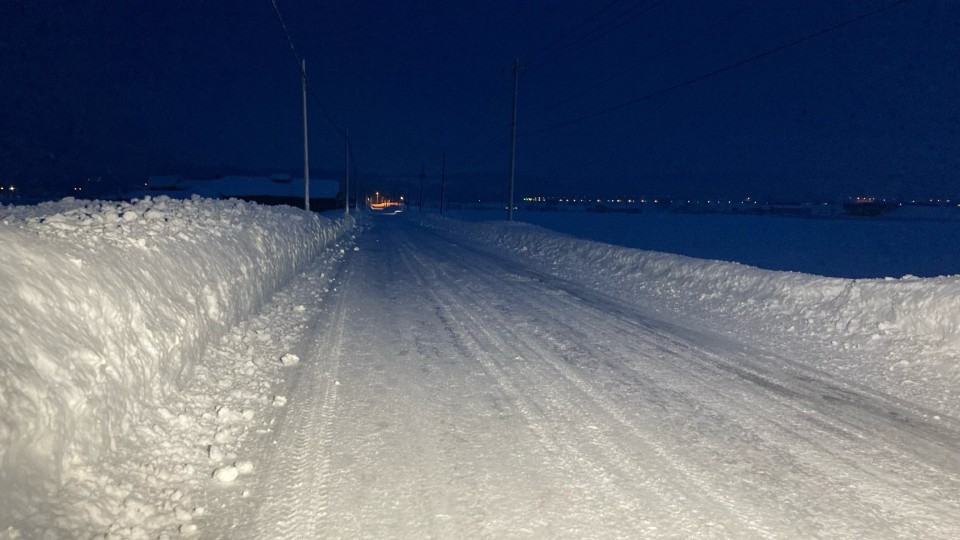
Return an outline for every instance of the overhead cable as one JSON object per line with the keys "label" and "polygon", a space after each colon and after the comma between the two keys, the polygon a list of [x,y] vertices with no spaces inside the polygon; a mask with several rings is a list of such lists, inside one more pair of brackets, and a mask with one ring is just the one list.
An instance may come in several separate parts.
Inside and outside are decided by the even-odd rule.
{"label": "overhead cable", "polygon": [[579,24],[557,37],[548,43],[542,46],[535,52],[528,56],[528,59],[535,59],[546,51],[551,47],[561,42],[569,37],[575,32],[606,12],[610,8],[622,0],[612,0],[595,13],[584,20]]}
{"label": "overhead cable", "polygon": [[[655,60],[676,49],[689,43],[695,39],[707,34],[723,24],[728,23],[765,0],[755,0],[735,12],[717,19],[698,32],[670,44],[651,55],[645,57],[637,64],[627,69],[632,71],[646,66],[648,62]],[[614,80],[622,78],[624,71],[620,70],[614,74],[599,81],[546,107],[532,113],[534,115],[546,113],[609,83]]]}
{"label": "overhead cable", "polygon": [[[540,67],[561,57],[564,53],[581,48],[600,39],[629,24],[666,2],[668,0],[660,0],[644,7],[637,5],[622,12],[618,15],[563,46],[547,54],[538,62],[534,63],[534,67]],[[634,13],[627,15],[630,11],[635,10],[641,8]]]}
{"label": "overhead cable", "polygon": [[297,52],[296,48],[287,28],[277,4],[276,0],[269,0],[271,4],[279,24],[285,36],[291,52],[297,65],[297,69],[300,73],[302,78],[306,81],[307,90],[311,97],[317,104],[326,120],[331,126],[343,139],[347,138],[346,131],[336,123],[326,109],[322,102],[316,94],[305,71],[302,59]]}
{"label": "overhead cable", "polygon": [[910,0],[896,0],[865,13],[835,24],[771,49],[766,50],[750,57],[661,89],[604,109],[539,129],[523,133],[523,136],[542,133],[569,126],[628,107],[691,85],[769,56],[845,27],[891,9],[905,3]]}

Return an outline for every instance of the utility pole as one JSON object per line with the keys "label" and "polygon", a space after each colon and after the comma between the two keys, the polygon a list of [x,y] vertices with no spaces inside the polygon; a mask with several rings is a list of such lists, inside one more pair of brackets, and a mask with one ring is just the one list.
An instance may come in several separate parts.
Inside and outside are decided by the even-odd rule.
{"label": "utility pole", "polygon": [[419,205],[419,212],[422,213],[423,207],[423,195],[424,181],[426,176],[425,173],[425,162],[422,167],[420,178],[420,182]]}
{"label": "utility pole", "polygon": [[515,173],[516,137],[517,101],[518,78],[520,71],[525,71],[526,66],[521,66],[517,58],[512,65],[513,77],[513,101],[511,125],[511,140],[510,163],[509,196],[507,217],[508,221],[512,221],[513,217],[514,197]]}
{"label": "utility pole", "polygon": [[358,169],[354,166],[355,194],[355,210],[359,215],[360,211],[361,199],[360,178],[360,174]]}
{"label": "utility pole", "polygon": [[345,137],[344,135],[345,143],[345,214],[349,215],[350,211],[349,204],[350,182],[350,174],[349,167],[350,159],[349,155],[350,151],[349,136],[349,131],[345,129]]}
{"label": "utility pole", "polygon": [[442,156],[441,179],[440,207],[440,213],[442,216],[444,207],[445,187],[445,151]]}
{"label": "utility pole", "polygon": [[305,58],[301,62],[302,90],[302,104],[303,126],[304,165],[304,210],[310,211],[309,174],[308,139],[307,108],[307,82],[305,72]]}

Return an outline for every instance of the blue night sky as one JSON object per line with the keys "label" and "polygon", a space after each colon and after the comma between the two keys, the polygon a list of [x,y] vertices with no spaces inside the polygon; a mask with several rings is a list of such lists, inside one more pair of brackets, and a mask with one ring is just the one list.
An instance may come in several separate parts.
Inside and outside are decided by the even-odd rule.
{"label": "blue night sky", "polygon": [[[453,194],[498,199],[506,190],[513,58],[528,66],[518,81],[517,195],[651,195],[806,198],[869,194],[886,197],[960,196],[960,3],[952,0],[794,0],[400,1],[392,2],[276,0],[298,52],[305,60],[313,91],[337,126],[349,130],[356,166],[372,186],[419,175],[422,162],[435,183],[444,151]],[[38,192],[57,192],[88,177],[105,177],[110,184],[139,184],[150,174],[212,175],[242,172],[297,171],[302,165],[300,81],[296,63],[269,0],[109,1],[1,0],[0,15],[0,181]],[[317,173],[342,169],[344,144],[315,101],[310,100],[311,164]],[[873,11],[870,16],[783,49],[778,48]],[[772,50],[771,54],[691,83],[685,83]]]}

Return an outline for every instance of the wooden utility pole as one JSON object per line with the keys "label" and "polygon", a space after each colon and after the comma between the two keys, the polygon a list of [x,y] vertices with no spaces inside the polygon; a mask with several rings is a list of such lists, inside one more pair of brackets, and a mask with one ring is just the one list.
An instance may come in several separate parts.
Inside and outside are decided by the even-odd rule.
{"label": "wooden utility pole", "polygon": [[510,163],[509,194],[507,218],[511,222],[513,218],[514,198],[515,172],[516,138],[517,100],[518,78],[520,71],[526,69],[526,66],[521,66],[517,58],[512,65],[513,77],[513,101],[511,125],[511,140]]}
{"label": "wooden utility pole", "polygon": [[442,156],[441,177],[440,209],[440,213],[442,216],[444,207],[445,187],[445,151]]}
{"label": "wooden utility pole", "polygon": [[307,82],[305,72],[305,59],[301,60],[302,96],[303,136],[304,156],[304,209],[308,212],[310,209],[309,176],[308,139],[307,108]]}
{"label": "wooden utility pole", "polygon": [[361,210],[361,199],[360,178],[360,174],[358,169],[355,166],[353,169],[354,174],[355,192],[355,211],[359,214]]}
{"label": "wooden utility pole", "polygon": [[350,176],[349,172],[350,156],[349,132],[347,129],[345,132],[345,214],[349,215],[350,211],[349,204],[349,191]]}

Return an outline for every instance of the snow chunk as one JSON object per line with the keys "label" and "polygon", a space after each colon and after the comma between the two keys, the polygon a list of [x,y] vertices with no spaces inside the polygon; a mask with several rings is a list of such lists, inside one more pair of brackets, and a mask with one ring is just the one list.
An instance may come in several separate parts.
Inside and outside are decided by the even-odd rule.
{"label": "snow chunk", "polygon": [[246,475],[252,473],[254,469],[254,464],[250,460],[245,460],[236,462],[235,465],[240,475]]}
{"label": "snow chunk", "polygon": [[298,364],[300,360],[298,356],[291,353],[287,353],[281,356],[280,360],[283,366],[290,366]]}
{"label": "snow chunk", "polygon": [[239,469],[233,465],[230,465],[216,469],[213,474],[213,478],[223,483],[230,483],[236,480],[240,473]]}
{"label": "snow chunk", "polygon": [[221,423],[232,423],[241,421],[245,419],[245,417],[242,413],[232,410],[226,406],[222,406],[217,411],[217,416]]}
{"label": "snow chunk", "polygon": [[220,448],[215,445],[209,445],[208,448],[207,453],[210,460],[216,462],[223,460],[224,454]]}

